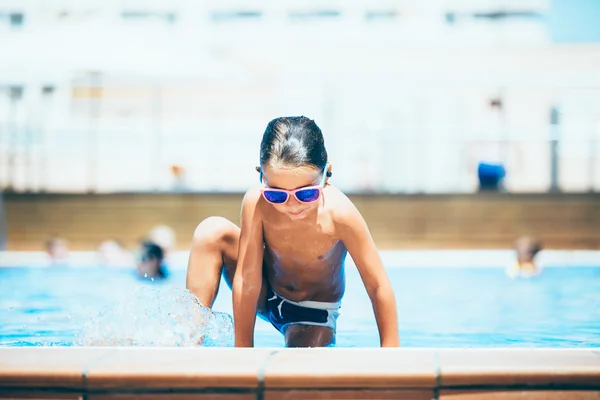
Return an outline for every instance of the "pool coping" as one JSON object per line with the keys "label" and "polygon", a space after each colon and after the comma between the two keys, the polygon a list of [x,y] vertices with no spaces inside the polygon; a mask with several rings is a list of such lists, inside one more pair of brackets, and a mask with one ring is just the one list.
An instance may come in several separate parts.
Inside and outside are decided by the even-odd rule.
{"label": "pool coping", "polygon": [[411,398],[415,399],[466,398],[477,393],[499,393],[510,394],[535,393],[576,394],[582,398],[600,398],[600,348],[399,348],[395,349],[359,348],[294,349],[278,348],[235,349],[231,348],[70,347],[0,347],[0,398],[10,396],[23,398],[33,395],[40,398],[110,398],[134,394],[143,396],[182,395],[202,395],[229,398],[273,399],[280,398]]}

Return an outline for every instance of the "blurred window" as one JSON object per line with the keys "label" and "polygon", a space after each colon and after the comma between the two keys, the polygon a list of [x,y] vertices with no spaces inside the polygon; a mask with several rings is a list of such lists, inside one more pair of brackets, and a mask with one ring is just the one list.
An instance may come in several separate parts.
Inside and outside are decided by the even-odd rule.
{"label": "blurred window", "polygon": [[154,19],[165,20],[163,21],[171,24],[175,22],[177,18],[176,14],[172,12],[155,12],[133,11],[123,11],[121,15],[124,20],[135,20]]}
{"label": "blurred window", "polygon": [[252,20],[254,19],[259,20],[262,16],[262,12],[253,10],[245,10],[243,11],[216,11],[211,14],[211,19],[216,22],[230,22],[242,20]]}
{"label": "blurred window", "polygon": [[324,9],[322,10],[313,10],[291,11],[289,14],[289,18],[293,21],[306,21],[323,19],[327,19],[338,18],[342,16],[342,12],[338,10]]}
{"label": "blurred window", "polygon": [[368,22],[372,22],[387,21],[396,19],[400,15],[396,10],[369,10],[365,12],[365,20]]}
{"label": "blurred window", "polygon": [[25,16],[23,13],[17,12],[0,12],[0,25],[7,26],[13,28],[18,28],[24,26]]}

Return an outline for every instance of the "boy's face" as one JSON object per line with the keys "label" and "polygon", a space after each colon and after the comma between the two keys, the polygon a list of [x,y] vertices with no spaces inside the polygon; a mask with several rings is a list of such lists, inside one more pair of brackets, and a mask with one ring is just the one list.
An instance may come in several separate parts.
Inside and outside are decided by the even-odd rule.
{"label": "boy's face", "polygon": [[[267,187],[277,189],[292,190],[305,187],[320,185],[322,178],[321,171],[311,166],[293,167],[266,165],[263,168],[263,182]],[[312,203],[305,203],[298,201],[294,195],[289,195],[287,201],[282,204],[271,204],[275,209],[287,215],[293,220],[299,220],[304,218],[313,210],[317,208],[321,200],[320,198]]]}

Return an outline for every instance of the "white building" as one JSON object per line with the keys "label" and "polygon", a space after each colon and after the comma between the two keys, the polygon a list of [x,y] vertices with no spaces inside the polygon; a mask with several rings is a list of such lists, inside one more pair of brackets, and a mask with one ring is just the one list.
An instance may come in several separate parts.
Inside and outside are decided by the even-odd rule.
{"label": "white building", "polygon": [[[499,158],[506,166],[508,191],[547,191],[551,183],[550,111],[554,106],[560,111],[559,186],[564,191],[600,190],[600,45],[553,45],[543,18],[549,0],[309,1],[100,1],[0,1],[0,184],[20,190],[77,191],[126,191],[169,190],[173,183],[170,166],[183,166],[187,188],[197,191],[242,191],[255,182],[260,138],[268,121],[276,116],[303,114],[315,119],[323,130],[335,173],[333,182],[346,191],[425,192],[471,192],[477,189],[475,166],[485,156]],[[502,108],[489,107],[492,100],[501,100]]]}

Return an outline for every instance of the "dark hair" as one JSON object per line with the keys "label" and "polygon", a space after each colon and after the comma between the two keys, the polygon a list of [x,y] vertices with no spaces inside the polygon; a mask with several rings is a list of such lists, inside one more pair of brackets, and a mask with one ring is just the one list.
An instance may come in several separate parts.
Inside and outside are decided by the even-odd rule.
{"label": "dark hair", "polygon": [[325,148],[323,135],[321,130],[313,120],[303,116],[297,116],[295,117],[279,117],[269,122],[263,136],[260,148],[260,165],[261,167],[268,163],[278,163],[295,166],[311,165],[316,167],[320,170],[324,169],[328,161],[327,152]]}
{"label": "dark hair", "polygon": [[152,241],[146,240],[141,243],[140,258],[142,262],[157,260],[159,264],[157,273],[159,278],[167,278],[167,272],[163,264],[164,252],[162,248],[158,245]]}
{"label": "dark hair", "polygon": [[162,262],[164,255],[162,248],[156,244],[150,241],[144,241],[141,245],[141,256],[143,260],[157,260],[160,262]]}

